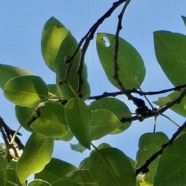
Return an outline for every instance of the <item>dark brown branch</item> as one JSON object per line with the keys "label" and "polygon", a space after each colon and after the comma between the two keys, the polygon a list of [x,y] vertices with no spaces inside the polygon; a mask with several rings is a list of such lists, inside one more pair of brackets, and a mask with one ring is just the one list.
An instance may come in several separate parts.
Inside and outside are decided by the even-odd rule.
{"label": "dark brown branch", "polygon": [[82,72],[85,55],[86,52],[90,42],[92,40],[97,29],[103,22],[106,18],[110,17],[111,15],[114,11],[117,8],[127,0],[120,0],[116,2],[115,2],[109,10],[99,19],[98,20],[89,30],[86,35],[82,38],[78,45],[78,46],[73,54],[68,61],[68,66],[66,72],[62,81],[63,82],[59,82],[60,84],[65,83],[67,82],[68,76],[72,67],[73,61],[73,60],[77,54],[83,44],[82,51],[79,66],[77,72],[79,80],[78,89],[77,91],[80,95],[81,89],[81,87],[83,83],[82,76]]}
{"label": "dark brown branch", "polygon": [[148,168],[151,163],[160,155],[162,155],[167,148],[172,145],[175,140],[179,135],[186,127],[186,120],[183,125],[180,127],[178,129],[173,135],[171,139],[166,143],[162,145],[161,149],[155,153],[148,159],[146,160],[145,164],[141,166],[141,167],[136,170],[136,175],[140,174],[141,173],[147,173],[149,171]]}

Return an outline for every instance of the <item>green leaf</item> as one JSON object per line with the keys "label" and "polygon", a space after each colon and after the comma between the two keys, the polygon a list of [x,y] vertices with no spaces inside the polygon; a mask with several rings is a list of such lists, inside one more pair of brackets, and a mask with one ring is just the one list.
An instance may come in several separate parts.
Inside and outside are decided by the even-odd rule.
{"label": "green leaf", "polygon": [[27,130],[31,132],[33,132],[33,129],[31,128],[30,127],[28,124],[31,120],[32,118],[36,116],[36,109],[34,108],[23,107],[16,105],[15,109],[16,115],[16,116],[18,120],[21,125],[22,126]]}
{"label": "green leaf", "polygon": [[[125,88],[126,89],[139,88],[142,83],[144,79],[146,70],[145,71],[144,63],[140,55],[133,46],[123,39],[119,37],[119,47],[118,58],[119,74],[119,78]],[[120,89],[120,87],[116,81],[113,77],[115,72],[114,71],[114,58],[115,40],[115,36],[110,34],[103,33],[99,33],[97,36],[97,50],[100,61],[107,76],[107,77],[112,84],[116,87]],[[109,46],[108,46],[106,42],[107,42],[108,40]]]}
{"label": "green leaf", "polygon": [[65,118],[65,108],[60,103],[54,102],[49,101],[44,104],[44,106],[39,107],[39,110],[40,114],[38,118],[32,122],[30,127],[34,130],[39,133],[47,136],[53,138],[59,138],[63,136],[68,132],[68,127]]}
{"label": "green leaf", "polygon": [[68,179],[73,180],[81,184],[81,185],[92,186],[98,186],[98,185],[94,180],[92,177],[92,176],[89,170],[79,170],[75,171],[68,175]]}
{"label": "green leaf", "polygon": [[80,162],[79,168],[82,169],[89,169],[89,157],[88,157],[84,159]]}
{"label": "green leaf", "polygon": [[17,178],[16,170],[14,169],[8,169],[4,170],[0,170],[0,185],[5,186],[16,186],[20,185],[19,180]]}
{"label": "green leaf", "polygon": [[49,186],[51,185],[47,182],[43,180],[33,180],[35,181],[30,182],[28,186]]}
{"label": "green leaf", "polygon": [[50,161],[53,150],[54,143],[53,139],[47,137],[34,132],[30,137],[27,142],[25,147],[23,153],[18,162],[17,172],[20,182],[23,183],[27,178],[33,174],[41,171],[49,161]]}
{"label": "green leaf", "polygon": [[86,148],[90,149],[91,139],[90,127],[92,120],[92,114],[90,109],[89,108],[82,100],[73,98],[75,99],[71,99],[67,104],[66,109],[66,116],[67,122],[72,132],[79,142]]}
{"label": "green leaf", "polygon": [[0,65],[0,86],[3,90],[4,85],[11,79],[18,76],[27,75],[31,75],[32,73],[23,69],[17,67],[1,64]]}
{"label": "green leaf", "polygon": [[184,16],[182,16],[182,18],[184,22],[184,23],[186,27],[186,17]]}
{"label": "green leaf", "polygon": [[105,148],[98,151],[94,151],[91,153],[90,160],[90,171],[94,179],[98,184],[98,185],[105,186],[111,185],[114,186],[119,186],[123,185],[130,186],[136,186],[136,181],[134,168],[132,166],[129,159],[124,153],[119,150],[115,148]]}
{"label": "green leaf", "polygon": [[[180,96],[181,92],[177,91],[176,91],[172,93],[166,97],[162,97],[157,100],[159,101],[153,102],[156,104],[161,107],[165,106],[167,103],[171,102],[176,99]],[[170,108],[172,110],[178,114],[184,117],[186,117],[186,98],[183,98],[181,102],[182,103],[176,104]]]}
{"label": "green leaf", "polygon": [[49,84],[47,85],[49,93],[53,95],[50,95],[50,98],[62,98],[63,97],[60,89],[58,85],[54,84]]}
{"label": "green leaf", "polygon": [[[41,44],[42,48],[42,53],[46,63],[50,69],[54,71],[56,73],[57,77],[57,83],[62,82],[69,64],[66,63],[66,59],[70,56],[72,56],[78,45],[77,42],[70,32],[56,19],[52,16],[47,22],[44,27],[42,35],[42,40]],[[80,52],[80,49],[73,61],[73,64],[68,77],[67,83],[62,83],[60,86],[63,96],[68,99],[72,98],[77,97],[76,90],[77,92],[78,84],[78,78],[77,71],[79,64],[81,50]],[[82,95],[84,99],[88,98],[90,94],[90,90],[89,85],[87,81],[87,73],[86,66],[84,63],[82,74],[83,83],[82,86]]]}
{"label": "green leaf", "polygon": [[186,84],[185,72],[186,70],[186,43],[186,36],[181,34],[168,32],[169,31],[156,31],[158,32],[154,32],[154,43],[156,56],[159,64],[169,80],[170,80],[173,85],[177,86],[181,85]]}
{"label": "green leaf", "polygon": [[154,186],[170,186],[181,185],[179,186],[185,185],[186,181],[186,173],[185,175],[186,169],[186,155],[185,157],[186,151],[186,147],[185,149],[186,143],[186,134],[182,134],[178,139],[177,138],[171,146],[169,146],[167,150],[161,155],[157,168],[156,174],[154,180]]}
{"label": "green leaf", "polygon": [[79,143],[77,144],[70,144],[72,150],[79,152],[81,152],[81,153],[85,151],[87,149],[84,147]]}
{"label": "green leaf", "polygon": [[111,112],[107,110],[101,109],[100,110],[96,110],[92,112],[92,117],[93,117],[91,125],[91,138],[92,140],[96,140],[101,138],[108,134],[109,134],[117,128],[118,128],[124,124]]}
{"label": "green leaf", "polygon": [[[162,144],[166,143],[168,141],[168,137],[163,133],[159,132],[157,133],[149,133],[143,134],[140,138],[138,146],[139,146],[139,149],[137,153],[136,162],[136,167],[137,169],[143,165],[146,161],[148,159],[156,152],[161,149]],[[148,168],[149,168],[149,172],[145,175],[144,181],[141,184],[141,186],[153,186],[153,182],[159,158],[158,158],[152,162]]]}
{"label": "green leaf", "polygon": [[74,171],[79,170],[76,167],[64,161],[54,158],[52,158],[50,162],[47,164],[43,170],[35,175],[35,178],[38,179],[42,179],[50,183],[52,183],[56,182],[56,181],[61,179],[69,174]]}
{"label": "green leaf", "polygon": [[[97,100],[91,103],[90,106],[91,110],[104,109],[111,111],[111,112],[117,116],[120,121],[122,118],[126,118],[131,117],[131,113],[129,109],[125,103],[115,98],[103,98],[98,100]],[[119,127],[110,134],[115,134],[120,133],[127,129],[131,124],[131,122],[125,122]]]}
{"label": "green leaf", "polygon": [[50,185],[53,186],[83,186],[77,182],[71,180],[65,179],[64,180],[60,180]]}
{"label": "green leaf", "polygon": [[43,80],[39,77],[37,76],[29,75],[27,76],[22,76],[16,77],[7,82],[4,87],[4,94],[7,99],[17,105],[25,107],[33,107],[37,105],[39,103],[47,100],[48,98],[48,90],[46,85]]}

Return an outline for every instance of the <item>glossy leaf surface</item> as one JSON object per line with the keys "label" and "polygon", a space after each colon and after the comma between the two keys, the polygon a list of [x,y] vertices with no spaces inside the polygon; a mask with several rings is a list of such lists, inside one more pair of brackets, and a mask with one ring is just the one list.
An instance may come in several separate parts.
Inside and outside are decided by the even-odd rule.
{"label": "glossy leaf surface", "polygon": [[129,159],[128,158],[124,153],[119,150],[115,148],[105,148],[100,150],[98,151],[100,152],[95,151],[91,153],[90,160],[90,171],[94,179],[98,184],[98,185],[105,186],[111,185],[114,186],[119,186],[123,185],[132,186],[136,186],[136,181],[134,169],[131,164]]}
{"label": "glossy leaf surface", "polygon": [[30,137],[27,142],[25,146],[24,151],[22,155],[19,160],[17,170],[18,177],[21,183],[23,183],[27,178],[33,174],[38,172],[42,170],[45,166],[50,161],[53,150],[54,143],[53,139],[47,137],[34,132]]}
{"label": "glossy leaf surface", "polygon": [[60,103],[54,102],[46,102],[44,105],[44,106],[39,107],[39,110],[40,114],[38,118],[31,123],[30,127],[37,132],[41,134],[45,135],[49,137],[55,138],[59,138],[65,135],[68,131],[68,127],[66,123],[65,114],[65,108]]}
{"label": "glossy leaf surface", "polygon": [[168,148],[163,154],[160,158],[159,161],[157,168],[156,174],[154,180],[154,186],[164,186],[185,185],[186,181],[186,173],[185,175],[186,169],[186,155],[185,157],[186,151],[186,147],[185,149],[186,143],[186,134],[183,134],[170,146]]}
{"label": "glossy leaf surface", "polygon": [[42,179],[50,183],[52,183],[56,182],[56,181],[61,179],[69,174],[74,171],[79,170],[76,167],[64,161],[54,158],[52,158],[50,162],[47,164],[43,170],[35,175],[35,178],[38,179]]}
{"label": "glossy leaf surface", "polygon": [[[140,55],[133,46],[123,39],[119,37],[119,47],[118,58],[119,74],[119,78],[125,88],[126,89],[139,88],[142,83],[144,79],[146,70],[145,71],[144,63]],[[115,72],[114,71],[114,55],[115,37],[114,35],[103,33],[99,33],[97,36],[97,42],[96,40],[98,56],[109,81],[116,87],[120,89],[120,88],[116,81],[113,77]],[[108,42],[109,44],[105,43]]]}
{"label": "glossy leaf surface", "polygon": [[[101,109],[105,109],[110,111],[117,116],[119,120],[126,117],[131,117],[131,113],[129,109],[125,103],[120,100],[119,100],[115,98],[103,98],[98,100],[97,100],[93,102],[90,104],[90,108],[93,110]],[[126,122],[121,125],[121,126],[114,130],[111,134],[115,134],[120,133],[127,129],[130,125],[131,124],[130,122]]]}
{"label": "glossy leaf surface", "polygon": [[11,79],[18,76],[27,75],[31,75],[32,73],[23,69],[16,67],[8,65],[0,64],[0,86],[3,90],[4,85]]}
{"label": "glossy leaf surface", "polygon": [[71,99],[68,103],[66,107],[66,116],[67,122],[72,132],[79,142],[86,148],[90,149],[91,138],[90,127],[92,119],[92,114],[90,109],[89,108],[82,100],[78,99]]}
{"label": "glossy leaf surface", "polygon": [[154,32],[154,39],[155,51],[158,62],[166,75],[173,85],[177,86],[186,84],[185,72],[186,70],[186,43],[186,36],[181,34],[168,32],[169,31],[156,31],[158,32]]}
{"label": "glossy leaf surface", "polygon": [[20,106],[27,107],[33,107],[37,105],[39,103],[48,99],[48,89],[46,85],[42,79],[40,77],[36,76],[29,75],[27,76],[22,76],[16,77],[7,82],[4,87],[4,94],[7,99],[13,103]]}
{"label": "glossy leaf surface", "polygon": [[[156,133],[148,133],[144,134],[140,137],[139,144],[139,149],[137,153],[136,162],[137,160],[136,167],[137,168],[138,168],[142,166],[146,161],[148,159],[156,152],[159,150],[160,150],[161,146],[168,141],[168,137],[163,133],[160,132]],[[155,175],[158,162],[158,158],[150,164],[149,168],[149,172],[145,175],[144,181],[141,184],[141,186],[153,186],[154,175]]]}

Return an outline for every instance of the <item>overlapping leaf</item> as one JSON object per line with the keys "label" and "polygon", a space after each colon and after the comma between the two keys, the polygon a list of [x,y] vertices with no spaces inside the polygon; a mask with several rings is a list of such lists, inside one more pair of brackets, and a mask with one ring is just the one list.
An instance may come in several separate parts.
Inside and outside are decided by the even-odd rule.
{"label": "overlapping leaf", "polygon": [[26,75],[28,76],[19,76],[12,79],[5,84],[4,89],[4,94],[7,99],[17,105],[25,107],[33,107],[37,105],[39,103],[47,100],[48,98],[48,89],[45,83],[40,77],[31,75]]}
{"label": "overlapping leaf", "polygon": [[0,64],[0,86],[3,90],[4,85],[11,79],[18,76],[27,75],[31,75],[32,73],[26,70],[16,67],[8,65]]}
{"label": "overlapping leaf", "polygon": [[185,157],[186,151],[186,147],[185,149],[186,143],[186,134],[183,134],[166,150],[160,158],[159,161],[157,168],[156,174],[154,180],[154,186],[168,186],[181,185],[179,186],[185,185],[186,181],[186,173],[185,175],[186,169],[186,155]]}
{"label": "overlapping leaf", "polygon": [[34,132],[30,137],[27,142],[22,155],[19,160],[17,170],[18,177],[21,183],[23,183],[27,178],[33,174],[41,171],[45,166],[50,161],[53,150],[54,142],[52,138],[49,138],[47,137]]}
{"label": "overlapping leaf", "polygon": [[90,157],[90,171],[94,179],[98,184],[98,185],[105,186],[111,185],[114,186],[119,186],[123,185],[132,186],[136,186],[136,182],[135,173],[133,168],[128,158],[124,153],[117,149],[113,148],[105,148],[98,151],[93,151]]}
{"label": "overlapping leaf", "polygon": [[39,111],[40,113],[38,117],[32,122],[30,127],[37,132],[41,134],[45,135],[49,137],[55,138],[59,138],[63,136],[68,132],[68,128],[65,117],[65,107],[60,104],[56,102],[53,102],[49,101],[44,104],[44,106],[39,107]]}
{"label": "overlapping leaf", "polygon": [[36,174],[35,177],[37,179],[42,179],[50,183],[50,184],[56,182],[56,181],[61,179],[69,174],[74,171],[79,170],[76,167],[68,163],[58,159],[54,158],[51,159],[51,160],[40,173]]}
{"label": "overlapping leaf", "polygon": [[[65,74],[68,67],[68,61],[66,64],[66,58],[73,55],[74,52],[78,45],[77,42],[70,32],[56,19],[52,16],[47,22],[44,27],[42,35],[42,40],[41,44],[42,48],[42,53],[45,61],[48,67],[56,73],[57,79],[57,83],[62,82]],[[61,83],[60,87],[63,95],[67,98],[71,98],[76,97],[76,93],[78,86],[78,80],[77,69],[79,65],[80,55],[81,51],[79,51],[73,61],[72,67],[69,74],[68,78],[67,83]],[[85,100],[88,96],[89,98],[90,90],[89,85],[87,82],[87,74],[86,65],[83,66],[82,75],[83,82],[82,85],[82,95]]]}
{"label": "overlapping leaf", "polygon": [[82,145],[87,148],[90,149],[91,137],[90,127],[92,120],[92,115],[91,111],[87,105],[82,101],[82,100],[75,98],[69,101],[66,107],[66,116],[67,122],[72,132],[77,139],[81,144]]}
{"label": "overlapping leaf", "polygon": [[[156,152],[161,149],[162,144],[166,143],[168,141],[168,137],[163,133],[159,132],[157,133],[147,133],[141,136],[139,142],[139,149],[137,153],[136,162],[136,168],[138,168],[143,165],[146,161],[148,159]],[[149,171],[145,176],[145,177],[143,181],[140,185],[143,186],[153,186],[154,174],[155,176],[156,168],[158,163],[158,159],[156,159],[149,167]]]}
{"label": "overlapping leaf", "polygon": [[[142,83],[144,79],[146,70],[145,71],[144,63],[140,55],[133,46],[123,39],[119,37],[119,47],[118,58],[119,74],[119,78],[125,88],[126,89],[139,88]],[[107,76],[107,77],[112,84],[116,87],[120,89],[120,87],[114,78],[113,78],[115,73],[114,70],[114,57],[115,43],[115,39],[114,35],[103,33],[99,33],[97,36],[97,50],[100,61]],[[108,41],[108,43],[105,42]]]}
{"label": "overlapping leaf", "polygon": [[186,36],[181,34],[169,32],[167,31],[156,31],[158,32],[154,32],[154,43],[156,56],[159,64],[166,75],[173,85],[177,86],[186,84],[185,72],[186,70]]}

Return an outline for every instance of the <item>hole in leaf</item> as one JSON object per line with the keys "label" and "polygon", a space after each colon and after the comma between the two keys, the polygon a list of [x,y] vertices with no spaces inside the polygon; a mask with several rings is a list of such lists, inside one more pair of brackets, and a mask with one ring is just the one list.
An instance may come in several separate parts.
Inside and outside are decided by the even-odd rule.
{"label": "hole in leaf", "polygon": [[107,47],[110,47],[111,46],[109,41],[107,37],[105,36],[102,38],[105,43],[106,48]]}

